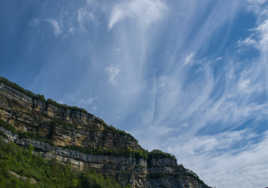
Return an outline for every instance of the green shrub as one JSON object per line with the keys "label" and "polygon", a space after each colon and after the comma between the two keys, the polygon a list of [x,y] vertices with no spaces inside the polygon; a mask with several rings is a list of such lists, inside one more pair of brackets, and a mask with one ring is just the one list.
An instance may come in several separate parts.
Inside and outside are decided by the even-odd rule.
{"label": "green shrub", "polygon": [[176,160],[175,156],[171,154],[163,152],[160,150],[156,150],[158,149],[151,151],[148,156],[150,158],[148,159],[154,158],[159,159],[166,158],[170,158]]}
{"label": "green shrub", "polygon": [[123,136],[126,136],[130,138],[137,143],[139,142],[130,134],[123,130],[118,129],[112,125],[109,126],[108,124],[107,126],[103,120],[103,124],[107,127],[107,130],[109,130],[116,134]]}
{"label": "green shrub", "polygon": [[[80,172],[73,170],[67,165],[63,165],[54,161],[49,161],[42,158],[38,156],[32,154],[33,149],[31,146],[28,148],[22,148],[12,143],[8,144],[4,143],[0,138],[0,187],[37,188],[84,188],[88,187],[93,188],[122,188],[115,180],[111,178],[105,177],[93,171],[88,171]],[[38,182],[34,185],[27,181],[23,180],[14,176],[9,172],[14,172],[19,175],[23,177],[32,178]]]}
{"label": "green shrub", "polygon": [[[110,149],[101,147],[95,148],[90,148],[75,146],[67,146],[61,148],[67,149],[74,150],[82,153],[96,155],[106,155],[111,156],[111,155],[115,156],[132,157],[138,159],[148,159],[157,158],[155,159],[164,158],[168,158],[177,159],[172,155],[168,153],[163,152],[159,150],[154,150],[150,152],[146,150],[142,149],[134,149],[130,148],[122,149],[115,148],[117,149]],[[27,138],[44,142],[51,144],[52,144],[52,142],[51,138],[40,137],[38,134],[36,134],[29,132],[22,132],[16,131],[16,129],[12,126],[5,122],[1,120],[0,121],[0,126],[1,126],[10,131],[14,134],[16,134],[21,138]],[[52,120],[54,121],[50,122],[51,126],[63,126],[67,128],[71,128],[69,127],[75,128],[73,124],[68,123],[64,121],[58,120]],[[116,128],[109,126],[109,130],[112,130],[116,132],[114,133],[118,133],[118,131]],[[129,134],[124,132],[120,134]]]}
{"label": "green shrub", "polygon": [[74,106],[68,106],[70,105],[62,104],[58,103],[52,99],[48,99],[47,102],[47,104],[50,104],[60,108],[67,109],[65,110],[69,109],[73,111],[79,111],[87,114],[88,113],[85,109]]}
{"label": "green shrub", "polygon": [[16,89],[16,90],[21,92],[30,97],[35,97],[36,95],[30,91],[23,88],[16,84],[17,83],[12,82],[5,78],[1,77],[0,78],[0,83],[3,83],[8,86],[14,89]]}

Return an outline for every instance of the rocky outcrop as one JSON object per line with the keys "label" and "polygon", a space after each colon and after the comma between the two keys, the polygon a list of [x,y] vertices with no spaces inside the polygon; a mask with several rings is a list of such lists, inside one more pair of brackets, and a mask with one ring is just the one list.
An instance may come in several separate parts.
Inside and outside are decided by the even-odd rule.
{"label": "rocky outcrop", "polygon": [[177,165],[177,161],[172,155],[164,153],[160,151],[149,152],[143,149],[138,143],[136,139],[129,134],[125,132],[108,125],[102,120],[80,108],[63,105],[49,99],[47,101],[42,95],[36,95],[3,78],[0,78],[0,136],[4,138],[6,142],[13,142],[21,146],[33,146],[36,153],[41,154],[44,158],[56,159],[63,163],[69,163],[71,166],[80,170],[89,169],[94,169],[106,176],[111,176],[116,178],[119,183],[125,186],[130,184],[132,188],[158,188],[162,187],[171,188],[209,188],[193,172],[186,169],[181,165]]}

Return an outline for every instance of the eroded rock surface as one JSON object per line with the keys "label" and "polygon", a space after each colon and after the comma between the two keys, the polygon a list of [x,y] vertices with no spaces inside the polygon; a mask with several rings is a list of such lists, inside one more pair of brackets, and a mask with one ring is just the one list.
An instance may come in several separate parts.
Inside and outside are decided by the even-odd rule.
{"label": "eroded rock surface", "polygon": [[3,78],[0,78],[0,119],[2,123],[0,127],[1,137],[7,142],[13,142],[21,146],[33,146],[36,153],[41,154],[44,158],[56,159],[64,163],[69,163],[75,168],[82,170],[88,168],[93,169],[105,175],[114,177],[124,186],[129,185],[133,188],[158,188],[162,187],[171,188],[209,188],[193,172],[186,169],[181,165],[177,165],[176,159],[170,155],[161,152],[155,153],[150,153],[143,149],[138,143],[136,139],[129,134],[108,125],[102,120],[89,113],[82,109],[59,104],[51,100],[45,100],[44,97],[32,93]]}

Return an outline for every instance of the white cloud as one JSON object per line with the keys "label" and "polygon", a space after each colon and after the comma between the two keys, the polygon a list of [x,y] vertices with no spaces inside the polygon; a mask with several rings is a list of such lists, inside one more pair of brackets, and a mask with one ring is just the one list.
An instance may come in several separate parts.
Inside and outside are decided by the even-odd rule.
{"label": "white cloud", "polygon": [[122,20],[124,15],[122,10],[116,7],[117,8],[114,8],[110,21],[109,26],[110,30],[114,25],[115,24],[121,20]]}
{"label": "white cloud", "polygon": [[106,71],[108,75],[108,79],[109,81],[112,85],[116,85],[117,83],[117,79],[119,75],[120,71],[121,70],[117,67],[113,65],[109,65],[111,66],[106,67],[105,71]]}
{"label": "white cloud", "polygon": [[52,19],[44,19],[43,21],[48,23],[53,27],[54,35],[57,36],[61,34],[62,32],[61,28],[58,22],[56,21],[58,20]]}
{"label": "white cloud", "polygon": [[217,62],[223,60],[223,57],[217,57],[215,61]]}
{"label": "white cloud", "polygon": [[37,26],[41,24],[43,21],[43,23],[47,23],[52,27],[54,35],[57,37],[58,36],[62,33],[62,31],[61,27],[59,23],[56,19],[37,19],[37,18],[33,20],[31,24],[33,25],[31,26]]}
{"label": "white cloud", "polygon": [[194,53],[191,53],[187,56],[186,57],[184,63],[184,65],[188,65],[188,64],[192,63],[193,60],[195,55]]}
{"label": "white cloud", "polygon": [[87,7],[82,7],[84,8],[80,8],[77,13],[77,20],[82,30],[86,30],[85,25],[86,25],[91,22],[96,22],[96,18],[93,12]]}
{"label": "white cloud", "polygon": [[259,44],[261,49],[267,51],[268,49],[268,19],[266,20],[265,20],[258,26],[256,30],[257,30],[257,31],[260,35],[260,39]]}
{"label": "white cloud", "polygon": [[248,0],[249,3],[252,4],[262,5],[266,2],[268,1],[266,0]]}
{"label": "white cloud", "polygon": [[148,26],[153,23],[161,19],[165,13],[166,9],[167,11],[167,7],[165,4],[162,0],[127,0],[115,5],[112,11],[109,23],[109,29],[113,29],[114,25],[125,19],[130,18],[134,18],[144,26]]}
{"label": "white cloud", "polygon": [[266,0],[248,0],[248,9],[251,11],[255,12],[255,13],[260,15],[261,14],[266,10],[263,8],[268,1]]}
{"label": "white cloud", "polygon": [[[241,187],[245,188],[260,187],[267,187],[267,179],[265,178],[268,172],[268,153],[266,147],[268,143],[268,132],[264,133],[264,138],[259,142],[254,144],[250,141],[254,138],[259,137],[259,135],[255,135],[247,131],[238,131],[236,132],[228,132],[214,136],[202,137],[196,137],[181,145],[174,148],[170,145],[169,151],[174,153],[175,152],[180,162],[184,164],[187,167],[194,166],[194,169],[209,185],[221,188]],[[244,147],[238,149],[232,146],[241,142],[248,142]]]}
{"label": "white cloud", "polygon": [[86,0],[87,4],[89,4],[89,5],[97,1],[95,0]]}
{"label": "white cloud", "polygon": [[[256,14],[257,22],[256,21],[257,26],[253,29],[252,30],[252,36],[254,36],[254,40],[250,43],[254,43],[254,47],[259,51],[259,58],[257,61],[262,67],[262,68],[267,74],[268,70],[267,60],[268,58],[268,10],[268,1],[266,0],[261,0],[257,1],[249,0],[249,4],[250,10],[254,12]],[[265,88],[267,93],[268,90],[267,77],[263,78],[265,80],[266,84]]]}
{"label": "white cloud", "polygon": [[242,40],[238,41],[238,45],[239,47],[248,46],[257,47],[257,41],[251,37],[249,37],[245,39],[241,41]]}
{"label": "white cloud", "polygon": [[[180,162],[185,164],[185,166],[196,171],[207,183],[222,188],[252,187],[263,186],[267,178],[266,171],[261,166],[267,167],[267,152],[263,149],[268,140],[266,139],[254,146],[249,140],[255,135],[246,131],[233,131],[253,119],[268,119],[268,105],[264,102],[254,99],[264,93],[265,67],[267,60],[265,53],[267,42],[267,24],[262,11],[262,19],[258,20],[258,25],[250,36],[240,41],[241,45],[257,46],[262,54],[262,60],[255,59],[251,62],[240,62],[231,56],[226,56],[215,59],[223,63],[214,65],[208,60],[198,59],[200,51],[205,51],[220,29],[233,30],[233,19],[245,1],[219,1],[207,0],[203,1],[189,0],[173,1],[147,0],[126,0],[112,3],[113,7],[109,7],[105,13],[98,9],[97,13],[107,17],[109,30],[115,28],[116,32],[104,32],[93,26],[95,32],[81,37],[74,49],[87,58],[88,65],[76,63],[76,67],[82,66],[88,68],[80,83],[91,83],[78,85],[75,90],[80,92],[71,101],[75,102],[78,98],[82,98],[81,103],[89,105],[91,110],[98,106],[99,112],[107,121],[115,121],[123,128],[133,130],[140,142],[148,149],[159,148],[176,154]],[[84,26],[96,18],[88,8],[82,7],[76,11],[75,22]],[[232,146],[244,142],[249,144],[242,144],[244,150],[240,150],[234,155]],[[222,46],[230,37],[226,31],[218,44],[220,50]],[[108,81],[114,87],[103,88],[106,80],[102,81],[103,71],[107,74]],[[169,14],[167,16],[168,24],[164,25],[160,20],[165,17],[167,10]],[[242,180],[255,176],[258,181],[252,182]],[[98,96],[98,103],[85,95]],[[198,61],[195,67],[189,66],[194,60]],[[137,123],[127,118],[135,116]],[[43,78],[47,78],[47,71],[43,71]],[[116,114],[120,114],[120,120],[115,120]],[[50,70],[55,70],[54,60]],[[89,4],[98,1],[88,0]],[[200,131],[205,132],[203,136],[199,135]],[[215,133],[208,135],[207,130]],[[217,150],[226,150],[223,154]],[[166,55],[162,51],[170,51]],[[254,159],[258,160],[258,164],[254,163]],[[104,1],[99,1],[100,7]],[[73,67],[73,61],[68,67]],[[162,27],[148,27],[157,25]],[[105,40],[100,40],[105,35]],[[98,45],[93,45],[96,40]],[[129,127],[124,123],[128,122]],[[259,5],[264,1],[259,1]]]}
{"label": "white cloud", "polygon": [[[263,80],[266,74],[264,64],[260,62],[256,59],[249,64],[247,61],[243,62],[234,61],[231,57],[219,58],[224,62],[221,67],[221,71],[216,74],[213,73],[213,68],[210,63],[202,62],[198,74],[194,74],[194,70],[189,70],[180,65],[189,64],[195,56],[190,54],[180,59],[185,63],[174,66],[168,75],[163,76],[158,79],[159,84],[153,98],[153,104],[148,111],[154,114],[145,113],[143,117],[147,126],[142,127],[142,131],[134,131],[135,135],[141,140],[142,144],[151,149],[157,147],[176,154],[180,162],[185,164],[189,168],[194,169],[205,181],[211,185],[216,185],[221,188],[242,187],[249,188],[259,186],[265,187],[265,175],[266,170],[260,166],[266,164],[267,151],[265,153],[263,147],[267,142],[267,138],[259,144],[255,145],[249,140],[256,136],[254,132],[236,131],[232,131],[252,119],[267,119],[268,109],[268,105],[253,98],[264,93],[265,88]],[[198,136],[198,133],[203,130],[207,130],[224,131],[224,132],[208,136]],[[266,25],[261,23],[262,27],[258,27],[258,32],[266,31]],[[233,150],[241,142],[244,147],[240,150]],[[265,35],[261,35],[260,39],[265,45]],[[257,178],[258,182],[249,179],[253,176]],[[259,159],[258,166],[255,162],[254,158]],[[217,152],[219,150],[227,150],[223,153]],[[252,171],[247,173],[243,169],[248,169]],[[189,82],[188,78],[195,79]],[[149,132],[152,136],[146,137]],[[241,162],[241,158],[246,160]],[[149,125],[153,125],[151,129]],[[162,130],[166,128],[166,132]],[[187,125],[187,127],[180,125]]]}
{"label": "white cloud", "polygon": [[77,101],[79,102],[78,106],[91,106],[96,102],[97,98],[95,97],[91,97],[87,98],[83,98]]}
{"label": "white cloud", "polygon": [[268,15],[267,13],[267,18],[261,20],[259,24],[258,24],[256,28],[250,30],[254,31],[253,32],[252,35],[243,40],[238,41],[238,45],[239,47],[248,46],[254,47],[260,50],[260,51],[264,51],[268,50]]}

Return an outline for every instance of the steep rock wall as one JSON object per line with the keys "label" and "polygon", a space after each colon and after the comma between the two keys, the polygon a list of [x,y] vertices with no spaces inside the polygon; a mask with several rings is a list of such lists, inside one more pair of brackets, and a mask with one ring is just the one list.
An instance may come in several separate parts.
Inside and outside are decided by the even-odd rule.
{"label": "steep rock wall", "polygon": [[5,79],[0,79],[0,120],[7,124],[0,127],[0,131],[8,142],[14,142],[19,145],[24,146],[32,145],[37,153],[41,154],[45,158],[56,159],[64,163],[69,163],[75,168],[82,170],[86,168],[94,169],[102,174],[115,177],[122,185],[131,185],[132,188],[158,188],[162,187],[171,188],[209,188],[194,173],[186,169],[181,165],[177,165],[176,159],[168,154],[156,153],[158,154],[149,153],[140,146],[135,138],[129,134],[109,126],[102,120],[89,113],[82,109],[59,104],[51,100],[45,100],[42,96],[34,94]]}

